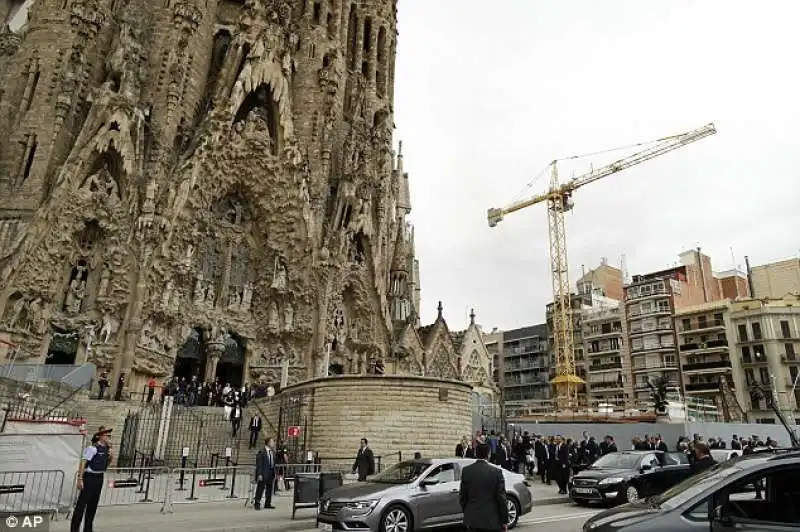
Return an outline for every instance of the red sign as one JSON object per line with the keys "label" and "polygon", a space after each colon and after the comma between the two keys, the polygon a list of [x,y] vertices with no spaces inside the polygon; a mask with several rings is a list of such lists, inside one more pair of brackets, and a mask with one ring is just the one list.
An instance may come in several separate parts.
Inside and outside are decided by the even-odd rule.
{"label": "red sign", "polygon": [[300,434],[300,427],[298,426],[289,426],[287,429],[287,436],[290,437],[298,437]]}

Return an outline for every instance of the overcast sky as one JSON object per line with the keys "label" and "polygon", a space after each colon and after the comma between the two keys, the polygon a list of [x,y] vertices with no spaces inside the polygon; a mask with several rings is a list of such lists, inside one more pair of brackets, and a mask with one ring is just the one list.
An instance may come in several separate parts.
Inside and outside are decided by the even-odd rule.
{"label": "overcast sky", "polygon": [[[464,328],[468,309],[473,306],[483,327],[514,328],[544,321],[545,304],[552,299],[548,257],[547,213],[543,204],[518,212],[489,230],[485,210],[519,199],[526,186],[552,159],[634,144],[693,129],[713,121],[719,133],[578,190],[574,210],[567,220],[570,273],[573,284],[582,267],[596,267],[603,256],[616,267],[624,254],[630,274],[644,273],[673,265],[681,251],[699,246],[710,255],[716,272],[744,264],[746,254],[754,265],[797,256],[800,251],[800,202],[798,132],[800,85],[796,56],[800,48],[800,1],[704,0],[400,0],[395,111],[398,137],[404,141],[405,168],[411,176],[417,255],[421,264],[422,322],[435,320],[437,300],[442,300],[450,329]],[[606,155],[563,168],[564,177],[610,162]],[[547,190],[548,176],[539,178],[526,194]]]}

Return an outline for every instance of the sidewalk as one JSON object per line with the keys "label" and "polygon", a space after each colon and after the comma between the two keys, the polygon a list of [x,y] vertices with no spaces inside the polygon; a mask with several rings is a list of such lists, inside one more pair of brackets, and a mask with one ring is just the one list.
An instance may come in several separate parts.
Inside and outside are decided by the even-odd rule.
{"label": "sidewalk", "polygon": [[[170,530],[191,530],[195,532],[236,532],[299,531],[315,529],[316,523],[316,509],[298,509],[295,520],[291,519],[291,497],[283,496],[272,499],[276,509],[255,511],[252,506],[244,507],[244,500],[226,502],[216,502],[185,504],[174,504],[174,513],[163,514],[159,512],[161,505],[140,505],[105,507],[99,509],[95,522],[95,529],[104,531],[125,532],[140,532],[144,530],[154,532]],[[63,519],[50,524],[50,532],[68,532],[70,527],[69,519]]]}
{"label": "sidewalk", "polygon": [[[173,513],[161,514],[161,503],[100,507],[95,522],[97,530],[120,532],[141,532],[145,530],[156,532],[168,530],[191,530],[195,532],[235,532],[298,531],[313,530],[316,526],[316,512],[314,508],[297,509],[296,520],[291,520],[292,492],[283,492],[273,497],[274,510],[255,510],[250,506],[245,507],[245,498],[222,501],[188,503],[176,498],[173,508]],[[537,507],[569,503],[569,497],[558,494],[556,486],[543,484],[537,479],[530,479],[535,514]],[[63,519],[51,524],[50,532],[69,532],[69,520]]]}

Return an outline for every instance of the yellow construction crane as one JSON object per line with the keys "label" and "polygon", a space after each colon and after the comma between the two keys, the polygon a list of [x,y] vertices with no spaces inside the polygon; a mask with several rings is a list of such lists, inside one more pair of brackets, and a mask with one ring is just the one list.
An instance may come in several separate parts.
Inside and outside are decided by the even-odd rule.
{"label": "yellow construction crane", "polygon": [[506,215],[546,201],[548,202],[550,257],[552,274],[554,351],[556,356],[556,377],[550,382],[556,387],[558,408],[576,409],[578,386],[586,383],[575,372],[573,325],[571,309],[571,294],[569,278],[564,214],[573,208],[572,194],[576,189],[610,175],[677,149],[716,133],[715,126],[711,123],[699,129],[646,143],[649,147],[629,156],[560,184],[558,180],[557,159],[550,164],[551,180],[549,191],[531,198],[519,201],[503,208],[492,208],[487,211],[489,227],[495,227]]}

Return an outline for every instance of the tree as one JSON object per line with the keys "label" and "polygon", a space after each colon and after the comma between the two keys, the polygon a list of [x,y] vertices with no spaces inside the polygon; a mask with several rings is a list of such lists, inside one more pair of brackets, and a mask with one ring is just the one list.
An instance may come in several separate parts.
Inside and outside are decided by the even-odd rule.
{"label": "tree", "polygon": [[648,379],[647,384],[651,391],[650,395],[654,411],[657,416],[662,416],[667,414],[668,410],[667,392],[669,384],[669,380],[665,377],[661,376],[653,379]]}

